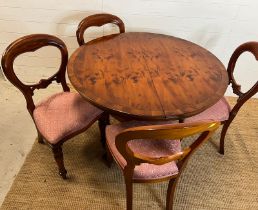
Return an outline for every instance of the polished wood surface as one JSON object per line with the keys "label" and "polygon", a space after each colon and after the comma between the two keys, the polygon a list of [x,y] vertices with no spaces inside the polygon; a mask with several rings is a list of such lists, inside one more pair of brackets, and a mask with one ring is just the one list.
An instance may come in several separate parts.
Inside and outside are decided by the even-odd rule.
{"label": "polished wood surface", "polygon": [[168,156],[160,157],[143,156],[142,154],[138,154],[131,150],[127,145],[129,141],[136,139],[147,139],[155,141],[167,139],[170,139],[171,141],[180,139],[183,140],[187,137],[192,136],[196,134],[205,132],[206,131],[213,131],[208,136],[206,132],[205,136],[198,144],[200,147],[200,143],[214,132],[219,126],[221,122],[196,122],[194,123],[184,123],[165,125],[157,125],[141,126],[137,127],[129,128],[123,131],[116,136],[115,144],[119,152],[124,158],[128,163],[135,165],[139,165],[142,163],[146,163],[158,165],[166,164],[166,163],[177,160],[181,160],[187,156],[191,151],[197,148],[197,143],[193,143],[192,146],[188,147],[184,149],[180,152],[175,153]]}
{"label": "polished wood surface", "polygon": [[[154,182],[158,182],[166,180],[169,180],[166,203],[166,210],[173,210],[173,201],[177,183],[186,166],[188,161],[197,149],[210,138],[220,125],[220,122],[198,122],[194,123],[181,123],[166,125],[155,125],[135,127],[129,128],[122,131],[115,136],[115,144],[117,149],[126,161],[125,169],[121,166],[124,176],[126,188],[127,202],[127,210],[133,210],[133,182],[137,183],[141,182],[145,183]],[[189,145],[185,147],[182,151],[173,153],[173,154],[165,156],[156,157],[139,154],[131,149],[127,142],[137,139],[143,139],[151,141],[161,141],[165,139],[172,141],[179,139],[183,140],[187,139],[186,137],[194,136],[195,135],[199,136]],[[145,163],[159,165],[165,164],[170,162],[175,160],[178,168],[178,173],[164,178],[157,177],[156,179],[135,179],[133,175],[134,174],[135,166]],[[115,158],[114,153],[110,147],[111,152],[110,153]],[[119,164],[118,160],[115,161]]]}
{"label": "polished wood surface", "polygon": [[[67,86],[65,74],[66,74],[66,69],[68,58],[68,53],[67,48],[63,41],[56,37],[51,35],[45,34],[31,34],[33,35],[28,35],[20,38],[10,44],[6,49],[2,57],[1,62],[4,74],[9,81],[16,87],[21,91],[25,98],[27,103],[27,108],[31,116],[33,117],[33,113],[35,106],[33,99],[34,91],[36,89],[42,89],[46,88],[53,82],[61,83],[64,91],[70,91],[69,87]],[[14,69],[14,62],[17,57],[22,54],[28,52],[33,52],[41,48],[48,46],[53,46],[59,49],[61,56],[61,62],[60,66],[58,70],[55,74],[50,77],[46,79],[42,79],[36,84],[24,84],[16,75]]]}
{"label": "polished wood surface", "polygon": [[119,32],[122,33],[126,32],[125,31],[125,27],[123,21],[118,17],[114,15],[106,13],[99,13],[101,14],[97,14],[91,15],[85,18],[79,23],[76,33],[77,41],[80,46],[85,44],[84,38],[84,34],[87,29],[94,26],[98,26],[99,27],[109,23],[111,23],[115,25],[119,28]]}
{"label": "polished wood surface", "polygon": [[[70,90],[66,83],[65,73],[68,59],[68,52],[66,46],[63,41],[56,37],[51,35],[45,34],[34,34],[19,38],[8,46],[5,51],[2,58],[1,62],[3,69],[4,74],[9,81],[21,91],[25,98],[27,103],[27,109],[31,116],[34,122],[33,112],[35,108],[33,97],[35,89],[42,89],[46,88],[54,81],[62,84],[63,90],[68,92]],[[53,46],[59,49],[61,56],[61,64],[57,72],[52,76],[47,79],[42,79],[36,84],[24,84],[16,75],[13,67],[15,59],[20,55],[27,52],[32,52],[46,46]],[[59,173],[65,180],[67,172],[64,165],[62,147],[63,141],[55,145],[49,143],[43,136],[39,131],[35,123],[38,134],[38,143],[44,143],[44,139],[52,149],[53,154],[59,170]]]}
{"label": "polished wood surface", "polygon": [[223,127],[221,132],[220,145],[220,153],[224,155],[224,146],[225,136],[230,125],[236,116],[238,112],[247,100],[248,100],[258,92],[258,81],[247,91],[245,92],[241,91],[241,85],[237,83],[233,73],[234,73],[235,66],[239,57],[245,52],[249,52],[252,53],[256,60],[258,61],[258,42],[248,42],[239,46],[233,53],[229,61],[227,70],[229,79],[229,84],[233,85],[232,86],[233,91],[238,97],[237,103],[234,106],[231,111],[229,115],[229,119],[223,122]]}
{"label": "polished wood surface", "polygon": [[[61,83],[64,92],[69,92],[70,90],[66,82],[66,77],[65,77],[68,58],[68,53],[67,48],[64,42],[58,38],[54,36],[46,34],[33,34],[31,35],[23,36],[10,44],[6,49],[1,60],[3,71],[7,79],[16,87],[21,91],[25,98],[27,105],[27,109],[31,116],[35,124],[38,134],[38,143],[47,143],[47,145],[51,147],[55,160],[58,166],[59,173],[65,180],[67,172],[64,165],[62,147],[63,143],[68,140],[80,133],[84,132],[86,130],[97,120],[102,116],[91,117],[89,113],[89,115],[91,119],[88,124],[85,124],[82,128],[72,131],[66,135],[60,140],[54,144],[50,143],[48,139],[41,133],[37,127],[33,114],[36,107],[33,98],[34,94],[34,90],[39,89],[44,89],[48,87],[52,82]],[[15,59],[20,55],[27,52],[33,52],[41,48],[47,46],[51,46],[56,47],[60,51],[61,57],[60,65],[56,72],[53,75],[46,79],[41,79],[38,83],[34,84],[25,84],[19,79],[15,73],[14,68]],[[103,126],[104,122],[99,122],[100,126],[101,134],[102,137],[104,135]]]}
{"label": "polished wood surface", "polygon": [[223,96],[228,84],[228,77],[224,66],[215,56],[203,48],[195,44],[185,40],[170,36],[150,33],[135,33],[131,32],[107,36],[94,40],[79,48],[73,53],[68,62],[68,74],[71,82],[75,89],[89,101],[101,108],[107,110],[111,113],[123,116],[129,116],[138,119],[152,120],[159,119],[182,119],[201,112],[214,104]]}

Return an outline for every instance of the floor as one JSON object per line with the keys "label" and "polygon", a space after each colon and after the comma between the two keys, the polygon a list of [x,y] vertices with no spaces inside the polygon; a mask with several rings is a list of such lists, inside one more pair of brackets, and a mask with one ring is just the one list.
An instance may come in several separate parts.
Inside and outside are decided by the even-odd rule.
{"label": "floor", "polygon": [[[8,82],[4,81],[0,78],[0,88],[1,92],[0,97],[0,134],[1,132],[0,141],[0,205],[0,207],[2,203],[6,194],[10,190],[11,185],[24,161],[34,142],[37,136],[35,128],[32,120],[29,114],[26,110],[25,100],[21,92]],[[54,92],[60,91],[60,88],[56,85],[52,85],[48,91],[39,91],[35,96],[36,101]]]}
{"label": "floor", "polygon": [[[0,88],[1,92],[0,97],[0,134],[1,132],[0,141],[0,207],[2,203],[6,194],[9,190],[17,174],[33,144],[37,137],[36,130],[34,126],[33,122],[29,114],[26,110],[25,100],[21,92],[8,82],[4,81],[0,77]],[[60,91],[60,87],[56,85],[51,85],[47,91],[38,91],[35,97],[36,101],[49,95]]]}

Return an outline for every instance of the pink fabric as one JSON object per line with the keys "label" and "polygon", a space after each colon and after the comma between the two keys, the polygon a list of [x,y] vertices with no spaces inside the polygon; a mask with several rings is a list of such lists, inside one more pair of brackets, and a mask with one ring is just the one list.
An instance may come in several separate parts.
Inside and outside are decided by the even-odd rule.
{"label": "pink fabric", "polygon": [[219,100],[216,104],[204,111],[194,116],[187,118],[186,118],[184,122],[188,122],[205,121],[210,120],[215,121],[219,121],[221,122],[227,120],[229,116],[229,114],[231,110],[230,106],[224,97],[223,98]]}
{"label": "pink fabric", "polygon": [[[136,139],[138,140],[133,140],[128,143],[129,146],[134,152],[151,157],[157,157],[155,158],[167,156],[175,153],[181,151],[181,144],[179,140],[160,140]],[[178,169],[175,161],[165,164],[161,165],[157,165],[145,163],[135,167],[134,174],[133,178],[139,180],[149,180],[168,177],[174,175],[178,174]],[[150,124],[168,124],[175,123],[170,121],[164,122],[165,121],[155,122],[143,122],[133,121],[131,122],[127,122],[115,125],[108,126],[106,130],[107,144],[111,152],[118,163],[122,169],[127,165],[126,161],[123,157],[118,151],[115,145],[115,138],[118,133],[127,128],[138,126],[142,126]]]}
{"label": "pink fabric", "polygon": [[51,144],[55,144],[68,135],[80,130],[86,127],[99,116],[102,114],[102,111],[97,108],[89,103],[85,100],[77,93],[66,92],[62,92],[51,96],[37,105],[33,113],[34,120],[37,127],[40,132]]}

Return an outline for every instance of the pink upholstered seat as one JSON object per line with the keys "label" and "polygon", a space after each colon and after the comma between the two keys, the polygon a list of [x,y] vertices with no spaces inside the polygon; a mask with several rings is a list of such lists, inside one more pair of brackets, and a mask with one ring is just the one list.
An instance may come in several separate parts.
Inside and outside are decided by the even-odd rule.
{"label": "pink upholstered seat", "polygon": [[94,122],[98,116],[102,114],[102,111],[92,105],[82,98],[78,93],[67,92],[63,92],[51,96],[37,105],[33,113],[33,117],[36,125],[41,134],[52,144],[55,144],[65,137],[75,132],[84,129],[88,125]]}
{"label": "pink upholstered seat", "polygon": [[222,122],[228,119],[231,108],[230,106],[224,97],[223,97],[214,105],[206,110],[196,115],[185,119],[184,122],[189,122],[206,121],[210,120],[214,121],[218,121]]}
{"label": "pink upholstered seat", "polygon": [[[44,139],[48,142],[47,146],[50,146],[57,164],[59,173],[65,180],[67,172],[64,165],[62,147],[63,143],[78,134],[84,131],[92,125],[95,121],[99,120],[101,134],[103,137],[104,133],[102,115],[102,111],[88,103],[79,95],[76,93],[69,93],[70,89],[66,82],[66,71],[68,59],[68,51],[64,42],[57,37],[47,34],[33,34],[24,36],[11,43],[6,49],[1,61],[2,63],[3,70],[8,80],[21,91],[25,98],[27,109],[33,120],[37,129],[39,143],[44,143]],[[50,74],[48,78],[40,79],[34,84],[24,84],[14,70],[14,61],[21,54],[38,50],[48,46],[55,47],[58,53],[61,57],[59,66],[52,76]],[[56,94],[48,98],[36,106],[33,99],[34,94],[34,90],[46,89],[53,81],[61,85],[64,92]]]}
{"label": "pink upholstered seat", "polygon": [[[135,152],[143,155],[157,158],[167,156],[175,153],[181,151],[181,144],[179,140],[158,140],[136,139],[138,140],[133,140],[128,143],[129,147]],[[161,165],[157,165],[145,163],[135,167],[133,179],[142,180],[146,179],[150,180],[153,179],[153,180],[167,177],[178,174],[178,169],[175,161],[171,162],[166,164]],[[127,128],[138,126],[141,126],[153,124],[171,124],[171,122],[143,122],[134,121],[130,122],[127,122],[115,125],[111,125],[106,128],[107,144],[116,161],[123,170],[126,165],[126,161],[123,157],[118,151],[115,145],[115,138],[118,133]]]}

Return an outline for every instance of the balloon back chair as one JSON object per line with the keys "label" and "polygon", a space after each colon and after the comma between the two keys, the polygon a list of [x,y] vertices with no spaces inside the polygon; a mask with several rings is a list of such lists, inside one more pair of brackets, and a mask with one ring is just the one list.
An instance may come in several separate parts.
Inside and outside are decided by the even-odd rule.
{"label": "balloon back chair", "polygon": [[[67,85],[65,76],[68,57],[67,49],[64,43],[57,37],[45,34],[34,34],[26,36],[20,38],[8,46],[1,60],[3,70],[6,77],[11,83],[21,91],[25,98],[27,105],[27,109],[35,124],[38,134],[38,139],[39,143],[47,143],[52,149],[56,163],[57,163],[60,175],[65,179],[67,172],[64,166],[62,147],[64,142],[87,129],[97,120],[101,117],[102,111],[87,102],[77,93],[72,93]],[[15,58],[23,53],[35,51],[46,46],[52,46],[58,48],[61,54],[61,64],[57,72],[52,76],[47,79],[42,79],[36,84],[24,84],[16,75],[13,67]],[[55,94],[35,105],[33,100],[34,90],[47,88],[53,81],[62,84],[63,92]]]}
{"label": "balloon back chair", "polygon": [[[98,27],[102,26],[106,24],[112,24],[116,25],[119,29],[119,33],[124,33],[125,31],[125,27],[123,21],[118,17],[114,15],[106,13],[99,13],[101,14],[97,14],[91,15],[83,19],[79,24],[76,33],[77,41],[80,47],[81,46],[85,44],[84,35],[85,32],[88,28],[96,26]],[[109,114],[105,112],[102,116],[101,120],[99,122],[99,126],[101,131],[101,142],[104,149],[105,149],[106,145],[105,130],[106,125],[110,123]],[[121,118],[119,118],[115,117],[119,120],[125,120]],[[106,159],[106,153],[103,158]]]}
{"label": "balloon back chair", "polygon": [[[160,125],[138,126],[139,122],[130,121],[108,126],[106,127],[107,146],[110,151],[110,153],[122,170],[125,179],[127,203],[127,210],[131,210],[133,206],[132,202],[133,194],[133,183],[140,183],[157,182],[169,180],[167,192],[166,209],[171,210],[173,207],[173,197],[175,192],[176,184],[186,165],[190,157],[198,147],[208,139],[219,126],[219,122],[186,123],[166,124]],[[189,146],[182,149],[181,142],[185,138],[196,134],[200,134],[200,136]]]}
{"label": "balloon back chair", "polygon": [[188,122],[203,121],[210,120],[219,121],[224,125],[221,132],[220,143],[220,153],[224,155],[224,148],[225,136],[230,125],[236,116],[238,112],[245,102],[258,92],[258,81],[246,92],[241,92],[241,86],[236,81],[234,75],[233,75],[236,63],[241,54],[245,52],[249,52],[253,54],[257,61],[258,59],[258,42],[248,42],[239,46],[233,53],[229,61],[227,70],[229,79],[229,85],[231,84],[234,93],[238,96],[237,102],[232,109],[227,101],[224,97],[214,105],[201,113],[192,117],[184,119],[184,122]]}
{"label": "balloon back chair", "polygon": [[84,37],[84,33],[88,27],[98,26],[99,27],[104,25],[110,23],[117,25],[119,28],[120,33],[124,33],[125,31],[125,27],[123,21],[118,17],[111,14],[104,13],[102,14],[97,14],[89,16],[83,19],[79,24],[76,32],[77,40],[77,41],[80,46],[85,44]]}

